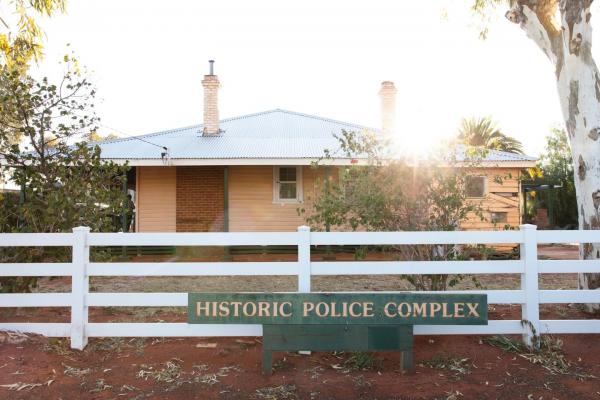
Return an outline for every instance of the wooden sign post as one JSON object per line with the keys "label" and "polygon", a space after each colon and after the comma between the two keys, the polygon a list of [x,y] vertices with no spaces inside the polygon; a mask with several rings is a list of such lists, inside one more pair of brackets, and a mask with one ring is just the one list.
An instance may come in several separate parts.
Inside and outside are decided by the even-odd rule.
{"label": "wooden sign post", "polygon": [[194,324],[263,324],[263,372],[271,374],[272,351],[312,350],[317,351],[380,351],[393,350],[402,352],[402,370],[412,371],[413,325],[487,325],[487,296],[476,294],[447,294],[441,293],[200,293],[189,293],[188,298],[188,322]]}

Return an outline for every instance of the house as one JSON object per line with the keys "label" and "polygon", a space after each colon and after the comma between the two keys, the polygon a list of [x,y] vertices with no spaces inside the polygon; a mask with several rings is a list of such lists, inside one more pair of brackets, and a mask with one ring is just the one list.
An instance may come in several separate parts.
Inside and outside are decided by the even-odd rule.
{"label": "house", "polygon": [[[393,133],[396,88],[392,82],[384,82],[380,91],[383,126],[381,130],[306,114],[278,109],[219,120],[218,97],[219,79],[213,74],[211,62],[211,73],[204,76],[204,124],[133,137],[100,142],[102,158],[121,163],[128,162],[132,169],[128,177],[130,190],[134,192],[136,210],[135,231],[142,232],[265,231],[291,231],[306,223],[297,211],[299,207],[308,208],[315,193],[317,178],[322,178],[337,167],[350,165],[364,160],[334,153],[327,163],[330,167],[313,168],[310,164],[323,157],[325,149],[334,150],[339,148],[339,141],[332,135],[343,131],[369,131],[379,134]],[[519,225],[521,217],[521,202],[519,177],[523,168],[534,167],[535,158],[491,150],[471,179],[470,190],[473,197],[481,199],[485,208],[490,210],[490,221],[484,222],[474,218],[462,227],[466,229],[484,229],[506,224]],[[495,176],[503,176],[503,184],[496,183]]]}

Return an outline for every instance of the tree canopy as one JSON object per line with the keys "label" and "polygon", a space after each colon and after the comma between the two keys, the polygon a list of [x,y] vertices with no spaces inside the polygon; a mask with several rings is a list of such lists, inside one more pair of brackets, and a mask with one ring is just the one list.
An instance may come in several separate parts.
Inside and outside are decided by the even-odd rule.
{"label": "tree canopy", "polygon": [[[355,165],[337,169],[338,177],[326,176],[308,207],[299,210],[311,227],[316,230],[338,229],[343,230],[388,231],[451,231],[459,229],[461,223],[472,217],[484,218],[480,204],[468,200],[467,190],[467,168],[454,167],[445,159],[441,164],[438,160],[424,161],[418,166],[400,160],[394,161],[386,157],[386,145],[371,135],[345,131],[339,138],[341,149],[350,159],[359,155],[368,156],[368,165]],[[416,245],[412,246],[393,246],[392,250],[400,259],[441,260],[459,259],[462,255],[455,246],[442,245],[438,246]],[[404,277],[418,290],[445,290],[463,277],[444,275],[416,275]]]}
{"label": "tree canopy", "polygon": [[[117,231],[118,217],[122,212],[126,200],[122,189],[127,167],[101,160],[99,147],[92,147],[80,139],[94,130],[97,120],[93,107],[95,91],[90,82],[72,69],[67,69],[61,82],[55,84],[46,78],[38,81],[19,71],[4,66],[0,70],[0,157],[3,176],[22,189],[19,196],[1,195],[0,232],[70,232],[73,227],[81,225],[89,226],[93,231]],[[0,262],[29,262],[68,257],[67,253],[45,249],[13,248],[1,248],[0,253]],[[0,291],[27,291],[35,282],[35,278],[0,278]],[[23,137],[23,144],[16,143],[13,139],[17,136]]]}
{"label": "tree canopy", "polygon": [[556,226],[562,226],[577,225],[578,218],[571,150],[569,146],[566,132],[561,129],[552,129],[551,133],[546,137],[546,142],[545,151],[539,161],[538,166],[541,172],[541,177],[535,181],[540,184],[548,184],[560,186],[550,191],[540,191],[536,196],[536,203],[553,210],[552,221]]}
{"label": "tree canopy", "polygon": [[43,33],[38,22],[39,17],[47,17],[65,11],[66,0],[0,0],[0,7],[0,38],[0,64],[22,72],[26,70],[32,60],[37,61],[42,55],[42,45],[41,41]]}
{"label": "tree canopy", "polygon": [[458,133],[458,139],[460,142],[470,146],[483,148],[489,150],[496,150],[520,154],[523,154],[522,145],[520,141],[503,133],[498,129],[496,124],[488,117],[482,118],[463,118]]}

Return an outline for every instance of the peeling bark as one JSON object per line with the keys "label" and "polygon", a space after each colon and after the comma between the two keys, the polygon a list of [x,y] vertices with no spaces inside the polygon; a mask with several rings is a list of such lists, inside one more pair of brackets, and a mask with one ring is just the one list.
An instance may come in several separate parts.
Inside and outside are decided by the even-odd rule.
{"label": "peeling bark", "polygon": [[570,41],[569,49],[570,53],[579,56],[582,42],[582,37],[580,33],[578,33],[577,36]]}
{"label": "peeling bark", "polygon": [[586,175],[587,167],[583,158],[581,155],[579,155],[577,171],[578,171],[578,176],[581,181],[584,181],[586,177]]}
{"label": "peeling bark", "polygon": [[569,86],[569,96],[568,100],[569,114],[568,118],[566,122],[566,126],[568,133],[572,138],[577,127],[577,123],[576,121],[579,114],[578,102],[579,100],[579,82],[571,79]]}
{"label": "peeling bark", "polygon": [[[591,15],[590,10],[591,0],[516,0],[516,3],[506,15],[509,20],[518,24],[528,37],[532,39],[550,60],[554,67],[559,98],[571,146],[576,176],[575,182],[579,214],[580,229],[600,230],[600,75],[591,52],[592,40]],[[579,287],[583,289],[600,289],[600,274],[581,273],[579,277]],[[580,245],[580,257],[584,259],[600,259],[600,243],[589,243]],[[589,304],[587,308],[591,311],[600,310],[599,304]],[[557,10],[561,20],[556,20]]]}
{"label": "peeling bark", "polygon": [[592,198],[594,206],[597,211],[600,206],[600,190],[593,192],[592,194]]}

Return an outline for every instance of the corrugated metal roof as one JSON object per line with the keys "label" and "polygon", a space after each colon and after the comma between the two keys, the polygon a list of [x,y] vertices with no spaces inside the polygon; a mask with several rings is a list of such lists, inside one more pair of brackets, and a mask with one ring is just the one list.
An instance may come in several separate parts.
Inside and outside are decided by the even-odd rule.
{"label": "corrugated metal roof", "polygon": [[[340,135],[342,130],[353,131],[366,131],[381,134],[380,130],[360,125],[279,109],[221,120],[220,128],[223,132],[215,136],[202,136],[203,125],[199,125],[153,133],[134,137],[98,142],[103,158],[117,160],[161,160],[162,147],[168,148],[170,160],[244,159],[317,159],[324,155],[325,150],[329,150],[337,158],[346,158],[339,150],[339,142],[334,135]],[[536,158],[495,151],[490,151],[486,161],[530,161]]]}
{"label": "corrugated metal roof", "polygon": [[170,159],[283,158],[315,158],[322,157],[325,149],[333,151],[339,149],[339,143],[333,134],[341,134],[342,130],[367,131],[379,133],[377,129],[315,116],[278,109],[269,111],[227,119],[220,121],[220,128],[223,132],[216,136],[202,136],[202,125],[198,125],[134,137],[96,143],[101,147],[103,158],[114,159],[160,159],[162,150],[158,146],[169,148]]}

